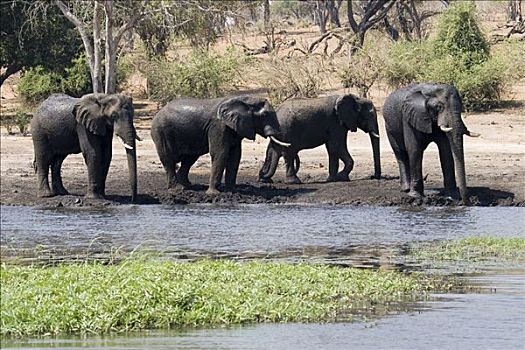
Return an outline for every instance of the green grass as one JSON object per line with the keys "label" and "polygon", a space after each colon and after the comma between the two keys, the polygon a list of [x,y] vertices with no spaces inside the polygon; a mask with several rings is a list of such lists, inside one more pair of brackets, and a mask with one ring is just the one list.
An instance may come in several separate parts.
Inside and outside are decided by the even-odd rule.
{"label": "green grass", "polygon": [[202,261],[191,263],[164,262],[130,259],[117,265],[105,265],[94,262],[50,267],[26,267],[3,264],[0,270],[1,284],[1,317],[0,332],[1,336],[49,335],[61,333],[100,333],[171,327],[183,325],[209,325],[256,322],[323,321],[333,320],[350,308],[364,302],[375,302],[421,298],[429,291],[444,288],[442,283],[420,275],[410,275],[389,271],[377,271],[306,264],[269,263],[258,261],[247,263],[227,261]]}
{"label": "green grass", "polygon": [[468,261],[473,262],[490,260],[495,259],[510,261],[525,262],[525,238],[516,237],[510,238],[501,238],[486,236],[472,237],[462,239],[455,241],[448,241],[435,243],[425,244],[418,246],[410,253],[421,261]]}

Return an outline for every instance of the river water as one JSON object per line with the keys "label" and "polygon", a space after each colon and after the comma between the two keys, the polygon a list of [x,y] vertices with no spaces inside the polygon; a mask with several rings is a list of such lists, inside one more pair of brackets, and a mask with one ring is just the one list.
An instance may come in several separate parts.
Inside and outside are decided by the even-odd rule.
{"label": "river water", "polygon": [[[44,262],[86,258],[106,258],[118,251],[142,250],[155,252],[173,259],[190,259],[202,257],[225,257],[238,259],[267,258],[278,260],[303,260],[362,266],[390,265],[389,254],[416,242],[451,239],[482,235],[505,237],[525,236],[525,209],[509,207],[484,208],[480,207],[411,209],[378,207],[257,205],[228,207],[212,206],[167,206],[154,205],[72,209],[60,208],[1,207],[1,233],[2,257],[9,258],[16,256],[27,262]],[[131,335],[79,338],[2,340],[2,348],[28,348],[157,349],[174,348],[199,349],[525,349],[525,272],[521,269],[471,277],[468,281],[479,285],[489,293],[437,295],[433,301],[402,305],[397,312],[381,317],[349,323],[305,324],[264,324],[206,329],[185,329],[136,333]]]}

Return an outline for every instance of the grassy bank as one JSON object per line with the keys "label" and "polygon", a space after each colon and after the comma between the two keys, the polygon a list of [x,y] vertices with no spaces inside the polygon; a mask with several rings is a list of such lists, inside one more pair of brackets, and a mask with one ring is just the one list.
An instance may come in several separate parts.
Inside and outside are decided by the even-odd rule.
{"label": "grassy bank", "polygon": [[239,263],[228,261],[202,261],[194,263],[182,263],[129,260],[118,265],[102,265],[98,263],[89,263],[42,268],[5,265],[1,266],[1,336],[14,336],[55,334],[65,332],[99,333],[170,327],[182,325],[206,325],[253,322],[314,321],[334,320],[338,314],[364,301],[378,302],[423,297],[427,291],[436,289],[431,279],[420,276],[409,276],[396,272],[376,271],[305,264],[297,265],[261,262]]}
{"label": "grassy bank", "polygon": [[486,236],[470,237],[454,241],[449,241],[419,245],[412,250],[412,255],[423,261],[456,261],[475,262],[495,259],[508,261],[525,262],[525,238],[518,237],[510,238],[501,238]]}

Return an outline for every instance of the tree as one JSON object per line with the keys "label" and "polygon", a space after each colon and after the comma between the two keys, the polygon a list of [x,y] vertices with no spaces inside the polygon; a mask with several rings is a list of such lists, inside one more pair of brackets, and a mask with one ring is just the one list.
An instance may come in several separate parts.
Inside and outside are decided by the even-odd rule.
{"label": "tree", "polygon": [[407,41],[417,40],[420,41],[423,37],[422,25],[425,20],[437,14],[439,14],[448,7],[448,2],[442,2],[444,8],[436,10],[426,10],[419,12],[418,7],[424,3],[420,0],[397,0],[395,6],[396,11],[392,14],[391,18],[396,22],[399,27],[399,30],[392,25],[386,16],[384,20],[384,24],[387,31],[395,42],[399,37],[399,32],[401,32]]}
{"label": "tree", "polygon": [[347,15],[350,28],[356,37],[352,51],[355,52],[355,50],[363,46],[365,35],[368,30],[369,29],[381,21],[383,21],[389,11],[397,1],[395,0],[373,0],[363,1],[362,11],[363,13],[358,24],[355,18],[353,5],[355,1],[347,0]]}
{"label": "tree", "polygon": [[326,5],[331,23],[336,27],[341,27],[341,23],[339,17],[339,11],[342,4],[343,0],[327,0]]}
{"label": "tree", "polygon": [[[133,28],[145,14],[145,10],[149,0],[131,1],[122,0],[118,2],[126,5],[116,9],[114,0],[102,0],[65,2],[61,0],[53,1],[63,14],[77,29],[81,37],[89,64],[93,87],[93,92],[115,93],[116,87],[116,75],[117,49],[125,33]],[[102,61],[103,56],[105,60],[105,84],[102,88]],[[102,53],[102,34],[104,34],[104,57]],[[105,26],[102,31],[101,25]]]}
{"label": "tree", "polygon": [[0,86],[10,76],[21,70],[39,66],[55,72],[61,72],[71,64],[71,59],[77,56],[81,51],[81,45],[74,28],[67,20],[58,15],[58,9],[52,7],[45,13],[34,13],[26,2],[21,0],[0,1],[0,29],[0,67],[2,72],[0,76]]}
{"label": "tree", "polygon": [[509,20],[517,22],[523,22],[522,11],[522,0],[509,0],[508,3],[508,16]]}

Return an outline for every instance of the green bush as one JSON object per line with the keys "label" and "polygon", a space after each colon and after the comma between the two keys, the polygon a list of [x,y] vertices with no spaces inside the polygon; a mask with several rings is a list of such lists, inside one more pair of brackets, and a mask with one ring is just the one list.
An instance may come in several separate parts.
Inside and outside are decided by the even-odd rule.
{"label": "green bush", "polygon": [[[487,108],[500,99],[502,92],[511,79],[520,78],[520,73],[514,73],[523,62],[522,55],[523,51],[517,47],[507,50],[501,50],[502,54],[491,56],[489,46],[476,21],[474,4],[460,2],[452,6],[445,12],[440,20],[436,38],[418,43],[401,42],[394,44],[388,54],[385,62],[384,79],[390,86],[398,88],[419,81],[430,81],[454,85],[458,90],[462,98],[464,106],[467,110],[474,110]],[[509,50],[512,54],[512,59],[505,57]],[[521,63],[516,66],[516,61]]]}
{"label": "green bush", "polygon": [[143,72],[147,78],[148,82],[148,94],[151,99],[163,102],[166,102],[174,98],[185,97],[210,98],[221,96],[224,92],[233,87],[236,80],[236,73],[241,64],[243,59],[234,51],[230,50],[223,56],[215,55],[205,52],[194,52],[184,59],[171,61],[164,59],[158,59],[150,62],[145,68]]}
{"label": "green bush", "polygon": [[355,53],[350,59],[349,63],[339,71],[339,77],[344,88],[357,88],[361,97],[368,97],[368,92],[375,82],[383,75],[384,59],[385,54],[378,46],[384,49],[388,48],[386,44],[380,45],[367,41],[364,46]]}
{"label": "green bush", "polygon": [[31,115],[22,111],[19,111],[15,113],[14,122],[23,136],[26,136],[28,131],[28,126],[31,120]]}
{"label": "green bush", "polygon": [[77,58],[73,59],[71,67],[65,69],[65,74],[62,78],[61,83],[62,89],[60,91],[75,97],[79,97],[92,91],[92,86],[91,77],[86,55],[82,54]]}
{"label": "green bush", "polygon": [[478,25],[476,17],[476,5],[472,2],[457,2],[446,11],[442,15],[438,24],[438,31],[437,36],[434,42],[434,51],[438,56],[442,57],[450,55],[460,62],[468,68],[486,61],[489,57],[489,45],[484,35]]}
{"label": "green bush", "polygon": [[386,83],[391,87],[400,88],[418,80],[422,79],[421,75],[424,70],[427,69],[427,65],[432,56],[431,45],[427,42],[410,42],[400,41],[393,44],[386,56],[383,69],[383,77]]}
{"label": "green bush", "polygon": [[57,73],[46,71],[43,67],[40,66],[33,68],[23,72],[18,87],[18,91],[26,103],[31,104],[36,104],[46,98],[50,95],[61,91],[61,76]]}

